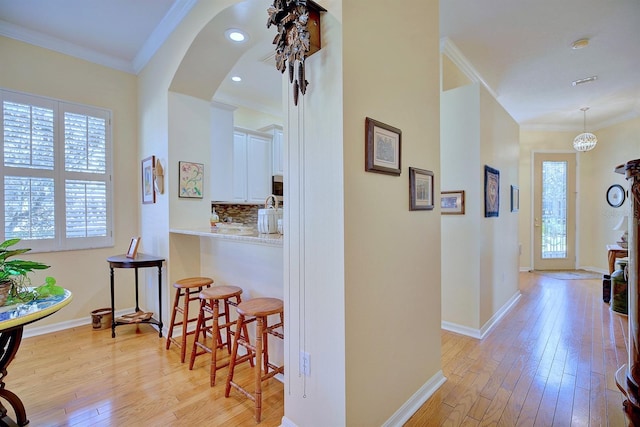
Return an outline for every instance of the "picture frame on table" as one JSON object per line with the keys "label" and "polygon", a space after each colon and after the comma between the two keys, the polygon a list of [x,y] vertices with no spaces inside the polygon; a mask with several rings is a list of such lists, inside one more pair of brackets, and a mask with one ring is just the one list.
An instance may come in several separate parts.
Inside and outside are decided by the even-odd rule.
{"label": "picture frame on table", "polygon": [[409,181],[410,203],[409,210],[434,210],[434,175],[432,171],[410,167],[409,170]]}
{"label": "picture frame on table", "polygon": [[192,198],[203,199],[204,168],[204,164],[184,161],[179,161],[179,198]]}
{"label": "picture frame on table", "polygon": [[141,238],[139,237],[133,237],[130,242],[130,244],[127,252],[126,255],[127,258],[135,258],[137,254],[138,248]]}
{"label": "picture frame on table", "polygon": [[465,215],[465,193],[464,189],[459,191],[441,191],[441,215]]}
{"label": "picture frame on table", "polygon": [[485,181],[484,180],[485,200],[485,217],[499,217],[499,195],[500,171],[489,166],[485,165],[484,175]]}
{"label": "picture frame on table", "polygon": [[154,182],[155,156],[152,155],[142,160],[141,164],[142,180],[142,204],[152,204],[156,202],[156,192]]}
{"label": "picture frame on table", "polygon": [[399,176],[401,174],[401,141],[402,133],[400,129],[394,127],[368,117],[366,117],[365,124],[365,171]]}
{"label": "picture frame on table", "polygon": [[511,212],[518,212],[519,210],[519,187],[514,185],[511,185]]}

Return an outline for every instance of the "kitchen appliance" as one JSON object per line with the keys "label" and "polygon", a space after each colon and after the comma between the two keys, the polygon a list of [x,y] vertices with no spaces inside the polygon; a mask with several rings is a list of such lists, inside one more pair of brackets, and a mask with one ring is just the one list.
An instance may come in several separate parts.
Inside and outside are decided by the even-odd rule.
{"label": "kitchen appliance", "polygon": [[279,207],[279,203],[277,197],[272,194],[265,199],[265,209],[258,209],[258,233],[272,234],[278,232],[278,219],[282,219],[282,211]]}
{"label": "kitchen appliance", "polygon": [[272,195],[276,196],[276,198],[281,204],[283,201],[283,176],[281,175],[273,175],[272,178]]}

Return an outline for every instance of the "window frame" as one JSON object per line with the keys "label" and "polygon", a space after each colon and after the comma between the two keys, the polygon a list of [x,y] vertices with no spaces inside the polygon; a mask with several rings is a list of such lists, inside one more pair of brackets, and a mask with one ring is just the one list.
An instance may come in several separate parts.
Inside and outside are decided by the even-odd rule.
{"label": "window frame", "polygon": [[[0,204],[0,239],[5,240],[5,196],[4,177],[9,176],[54,178],[54,198],[55,230],[54,237],[50,239],[22,239],[35,252],[50,252],[113,247],[113,222],[114,218],[113,187],[113,165],[112,112],[108,109],[10,90],[0,87],[0,134],[2,138],[0,145],[0,199],[4,202]],[[5,167],[4,162],[4,101],[7,101],[53,109],[54,166],[53,170],[13,167]],[[105,172],[101,173],[69,171],[65,171],[65,142],[64,129],[65,113],[80,114],[105,119]],[[93,181],[106,184],[106,236],[90,237],[67,237],[66,201],[65,184],[69,180]]]}

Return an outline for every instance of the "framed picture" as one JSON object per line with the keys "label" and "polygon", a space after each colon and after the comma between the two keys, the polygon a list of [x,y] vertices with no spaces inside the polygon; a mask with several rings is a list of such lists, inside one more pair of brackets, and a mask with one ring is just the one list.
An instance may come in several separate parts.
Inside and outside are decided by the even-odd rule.
{"label": "framed picture", "polygon": [[606,192],[606,199],[608,204],[612,207],[616,208],[621,206],[624,202],[626,197],[624,188],[618,184],[614,184],[609,187]]}
{"label": "framed picture", "polygon": [[434,183],[434,177],[432,171],[409,167],[409,174],[410,210],[432,210],[434,207],[433,199]]}
{"label": "framed picture", "polygon": [[365,121],[365,171],[399,176],[401,173],[401,130],[391,126],[367,117]]}
{"label": "framed picture", "polygon": [[140,242],[140,237],[134,237],[133,239],[132,237],[126,256],[128,258],[135,258],[137,254],[138,247]]}
{"label": "framed picture", "polygon": [[519,210],[519,187],[517,186],[511,185],[511,212],[518,212]]}
{"label": "framed picture", "polygon": [[499,217],[499,171],[489,166],[485,165],[485,217]]}
{"label": "framed picture", "polygon": [[179,161],[179,198],[196,198],[203,199],[204,165],[199,163]]}
{"label": "framed picture", "polygon": [[142,204],[151,204],[155,203],[156,199],[155,187],[154,186],[153,177],[155,165],[155,156],[151,156],[142,160]]}
{"label": "framed picture", "polygon": [[465,212],[465,200],[464,198],[465,194],[464,190],[460,191],[445,191],[441,192],[441,214],[446,215],[463,215]]}

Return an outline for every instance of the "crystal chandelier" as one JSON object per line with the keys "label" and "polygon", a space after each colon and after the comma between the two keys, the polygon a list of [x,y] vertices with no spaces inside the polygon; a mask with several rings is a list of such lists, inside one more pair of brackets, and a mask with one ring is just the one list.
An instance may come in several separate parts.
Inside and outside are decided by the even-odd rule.
{"label": "crystal chandelier", "polygon": [[580,134],[575,137],[573,142],[573,146],[576,151],[590,151],[596,146],[597,142],[597,137],[593,134],[586,131],[586,112],[590,107],[585,107],[580,109],[583,111],[584,121],[583,123],[584,129],[583,133]]}

